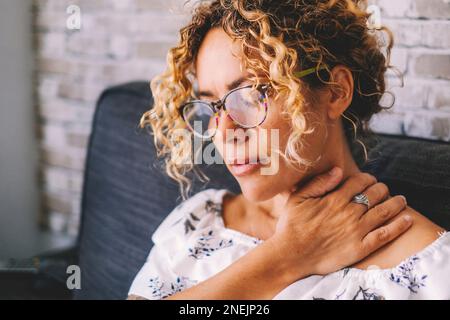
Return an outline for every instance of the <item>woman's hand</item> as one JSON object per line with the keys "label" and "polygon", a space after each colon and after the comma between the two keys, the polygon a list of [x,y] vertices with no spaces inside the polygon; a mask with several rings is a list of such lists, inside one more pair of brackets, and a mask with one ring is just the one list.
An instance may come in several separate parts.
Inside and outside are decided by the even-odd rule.
{"label": "woman's hand", "polygon": [[[385,223],[406,208],[406,199],[402,196],[390,197],[388,188],[382,183],[378,183],[376,178],[366,173],[359,173],[350,177],[338,188],[334,190],[342,178],[342,169],[336,168],[330,172],[315,178],[308,184],[300,189],[293,192],[289,198],[277,223],[275,234],[269,240],[276,244],[279,249],[280,261],[284,261],[287,272],[294,272],[290,275],[294,281],[309,275],[316,274],[324,275],[356,263],[405,232],[412,224],[411,218],[398,218],[387,224]],[[370,209],[365,205],[352,202],[353,197],[359,193],[365,193],[370,201]]]}

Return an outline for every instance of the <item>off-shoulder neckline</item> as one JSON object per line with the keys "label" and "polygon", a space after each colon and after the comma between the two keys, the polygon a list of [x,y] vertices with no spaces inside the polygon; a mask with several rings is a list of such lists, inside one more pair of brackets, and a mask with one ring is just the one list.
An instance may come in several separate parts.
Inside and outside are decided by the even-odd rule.
{"label": "off-shoulder neckline", "polygon": [[245,240],[250,240],[252,244],[264,242],[264,240],[258,238],[234,229],[225,226],[225,223],[223,217],[223,204],[224,196],[228,194],[233,195],[237,195],[227,189],[221,189],[215,193],[213,201],[217,204],[220,205],[220,209],[215,219],[216,225],[226,232]]}
{"label": "off-shoulder neckline", "polygon": [[[345,273],[345,277],[354,276],[382,275],[391,273],[412,259],[410,258],[417,257],[423,259],[445,245],[450,245],[450,231],[443,231],[435,240],[419,251],[403,260],[395,266],[390,268],[362,269],[351,267],[347,267],[336,271],[325,276],[338,276],[342,277]],[[223,211],[223,199],[226,194],[236,195],[227,189],[220,189],[213,195],[213,201],[220,206],[220,211],[218,215],[216,215],[216,225],[226,232],[245,240],[249,240],[251,245],[256,245],[265,241],[234,229],[229,228],[225,226],[224,220],[222,215]]]}

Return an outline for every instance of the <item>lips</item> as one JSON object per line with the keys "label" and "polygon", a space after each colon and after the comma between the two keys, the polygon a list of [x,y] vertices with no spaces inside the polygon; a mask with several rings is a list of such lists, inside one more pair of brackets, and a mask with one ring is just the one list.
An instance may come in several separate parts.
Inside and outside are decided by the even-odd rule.
{"label": "lips", "polygon": [[256,160],[252,159],[251,162],[249,158],[247,158],[243,160],[241,159],[236,159],[226,162],[229,166],[231,173],[235,176],[244,176],[252,173],[262,166],[262,164],[260,160],[259,162],[259,158]]}
{"label": "lips", "polygon": [[235,176],[244,176],[252,173],[256,170],[261,167],[261,163],[250,163],[246,164],[233,164],[229,166],[231,173]]}

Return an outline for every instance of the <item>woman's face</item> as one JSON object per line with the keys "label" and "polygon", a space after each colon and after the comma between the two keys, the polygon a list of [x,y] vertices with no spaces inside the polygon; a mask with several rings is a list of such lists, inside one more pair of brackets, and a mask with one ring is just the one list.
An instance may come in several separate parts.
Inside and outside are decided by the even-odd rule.
{"label": "woman's face", "polygon": [[[291,132],[291,122],[289,115],[283,114],[284,106],[282,97],[275,102],[272,95],[269,100],[267,117],[263,123],[257,127],[249,129],[242,129],[231,120],[225,113],[221,111],[217,131],[213,140],[216,148],[220,153],[227,167],[239,183],[244,196],[249,200],[258,201],[267,200],[282,192],[289,190],[299,182],[311,175],[323,165],[324,158],[308,169],[299,165],[295,168],[273,150],[285,150],[288,138]],[[240,52],[238,42],[233,43],[231,38],[220,28],[216,28],[209,31],[202,43],[196,60],[196,72],[199,91],[209,93],[205,95],[200,95],[199,99],[211,101],[219,99],[232,89],[229,85],[242,77],[247,78],[251,75],[245,70],[241,70]],[[303,146],[298,152],[303,159],[313,161],[324,155],[327,143],[326,126],[326,113],[318,103],[308,108],[316,110],[307,117],[308,125],[313,122],[314,133],[305,135],[302,141]],[[236,87],[252,83],[245,80]],[[241,164],[234,165],[235,161]],[[266,163],[260,163],[264,161],[271,161]]]}

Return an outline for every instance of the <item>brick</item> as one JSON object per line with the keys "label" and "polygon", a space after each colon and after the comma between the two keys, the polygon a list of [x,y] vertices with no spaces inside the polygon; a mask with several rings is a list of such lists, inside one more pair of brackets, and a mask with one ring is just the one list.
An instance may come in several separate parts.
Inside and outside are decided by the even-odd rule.
{"label": "brick", "polygon": [[70,215],[70,216],[67,222],[66,230],[68,235],[71,235],[76,236],[78,233],[80,223],[81,213],[80,214],[81,208],[81,201],[79,200],[75,202],[74,201],[74,206],[77,206],[73,209],[74,213]]}
{"label": "brick", "polygon": [[450,79],[450,53],[438,53],[431,52],[419,54],[412,59],[412,69],[414,72],[414,74],[420,77],[430,77],[435,78]]}
{"label": "brick", "polygon": [[192,6],[188,3],[189,4],[184,4],[185,1],[179,0],[150,0],[152,1],[144,0],[135,0],[137,11],[159,11],[168,13],[181,14],[186,14],[190,12]]}
{"label": "brick", "polygon": [[405,124],[404,126],[405,132],[408,136],[424,138],[428,138],[447,141],[450,141],[450,118],[447,113],[436,112],[422,111],[412,113],[407,113],[405,116]]}
{"label": "brick", "polygon": [[88,31],[94,33],[98,36],[109,37],[112,35],[123,35],[129,37],[130,39],[134,38],[137,27],[137,23],[134,15],[123,13],[118,14],[113,12],[107,15],[85,15],[83,18],[83,24],[82,31]]}
{"label": "brick", "polygon": [[54,192],[65,193],[71,195],[80,194],[82,189],[83,176],[83,172],[59,167],[45,166],[41,168],[44,186],[44,189],[50,192]]}
{"label": "brick", "polygon": [[88,141],[90,134],[91,126],[89,125],[75,123],[71,123],[73,124],[68,125],[66,136],[67,142],[68,145],[72,147],[80,148],[84,151],[87,147]]}
{"label": "brick", "polygon": [[114,80],[117,83],[121,83],[138,79],[148,81],[157,74],[163,71],[165,67],[165,62],[161,59],[162,60],[133,60],[123,63],[107,66],[105,66],[104,71],[104,76]]}
{"label": "brick", "polygon": [[50,33],[35,33],[34,35],[36,52],[39,57],[60,57],[64,56],[65,52],[65,44],[66,38],[65,34],[61,33],[56,33],[52,32]]}
{"label": "brick", "polygon": [[47,32],[51,31],[60,32],[65,31],[66,27],[66,23],[67,17],[63,12],[41,12],[36,14],[34,23],[35,31],[43,31]]}
{"label": "brick", "polygon": [[407,14],[408,17],[418,18],[437,19],[450,19],[450,2],[446,0],[414,0]]}
{"label": "brick", "polygon": [[44,166],[42,169],[43,181],[44,185],[47,190],[69,190],[70,181],[70,177],[69,170],[58,168]]}
{"label": "brick", "polygon": [[128,59],[130,56],[130,46],[131,46],[129,38],[124,36],[114,36],[110,39],[109,46],[109,56],[112,58],[122,60]]}
{"label": "brick", "polygon": [[155,0],[151,1],[145,0],[136,0],[136,8],[139,10],[147,11],[154,10],[167,10],[170,6],[170,2],[174,2],[173,1],[161,0]]}
{"label": "brick", "polygon": [[66,60],[59,58],[41,58],[37,60],[37,70],[41,72],[50,73],[60,73],[64,74],[68,72],[70,68],[71,64]]}
{"label": "brick", "polygon": [[70,3],[73,3],[73,1],[67,0],[36,0],[32,2],[37,9],[37,10],[42,11],[50,12],[53,11],[61,11],[65,10]]}
{"label": "brick", "polygon": [[[400,0],[395,1],[389,0],[379,0],[375,1],[372,1],[369,3],[377,5],[380,7],[382,19],[384,17],[405,17],[407,14],[411,9],[412,4],[412,0]],[[384,23],[383,20],[382,23]]]}
{"label": "brick", "polygon": [[[136,1],[134,0],[110,0],[110,4],[114,9],[114,10],[123,12],[124,11],[134,11],[136,6]],[[154,0],[150,1],[153,2]]]}
{"label": "brick", "polygon": [[64,0],[65,2],[65,8],[66,8],[70,5],[74,4],[79,6],[82,14],[85,13],[92,13],[99,12],[112,9],[111,2],[111,0],[78,0],[72,1],[68,0]]}
{"label": "brick", "polygon": [[37,90],[39,97],[56,97],[58,92],[59,83],[59,79],[56,77],[50,77],[46,76],[48,77],[40,77],[37,81]]}
{"label": "brick", "polygon": [[58,95],[60,98],[64,98],[77,100],[90,102],[94,103],[98,98],[102,91],[105,87],[98,84],[81,84],[71,81],[64,81],[59,84]]}
{"label": "brick", "polygon": [[388,84],[388,90],[394,94],[395,98],[395,106],[402,108],[423,108],[427,106],[427,99],[429,87],[424,83],[419,81],[409,80],[409,78],[405,77],[404,82],[404,87],[400,87],[400,84],[397,80],[395,84]]}
{"label": "brick", "polygon": [[370,127],[374,132],[390,134],[399,135],[403,135],[403,128],[404,114],[390,111],[384,111],[373,116],[370,122]]}
{"label": "brick", "polygon": [[422,31],[423,25],[419,22],[413,20],[403,19],[384,19],[383,23],[393,31],[394,35],[394,40],[396,45],[409,47],[418,46],[422,45]]}
{"label": "brick", "polygon": [[84,170],[85,160],[86,155],[84,150],[81,150],[67,147],[63,149],[50,148],[43,146],[41,149],[42,159],[43,163],[47,165],[52,166],[70,169],[77,170],[81,171]]}
{"label": "brick", "polygon": [[87,32],[79,33],[73,33],[68,37],[66,49],[68,53],[72,54],[75,56],[102,57],[106,57],[109,52],[109,42],[107,38],[101,37],[95,37]]}
{"label": "brick", "polygon": [[424,23],[422,29],[422,40],[421,44],[424,46],[434,48],[450,48],[450,21],[431,21],[433,22]]}
{"label": "brick", "polygon": [[45,120],[48,121],[60,123],[70,123],[68,122],[85,123],[90,124],[92,120],[93,116],[95,110],[93,106],[78,102],[65,99],[54,98],[46,99],[42,97],[40,102],[38,106],[38,112],[40,117]]}
{"label": "brick", "polygon": [[[395,66],[400,72],[404,73],[407,71],[408,59],[408,50],[404,48],[402,48],[394,47],[391,53],[391,62],[390,60],[391,65]],[[387,72],[392,75],[396,75],[397,74],[390,71]]]}
{"label": "brick", "polygon": [[167,56],[167,54],[170,48],[174,45],[173,43],[165,42],[138,42],[136,45],[136,49],[137,57],[140,58],[158,58]]}
{"label": "brick", "polygon": [[67,143],[66,139],[65,138],[66,133],[66,129],[64,126],[56,124],[47,124],[42,127],[42,141],[43,145],[48,147],[63,148]]}
{"label": "brick", "polygon": [[136,33],[152,39],[157,39],[170,37],[176,40],[179,33],[180,28],[187,23],[187,17],[182,15],[162,14],[146,13],[144,14],[140,14],[136,16]]}
{"label": "brick", "polygon": [[56,211],[64,214],[69,215],[72,213],[72,204],[70,198],[70,197],[65,196],[62,194],[49,193],[45,193],[44,198],[46,205],[47,208],[53,211]]}
{"label": "brick", "polygon": [[86,148],[88,144],[89,136],[89,135],[78,134],[74,133],[68,133],[67,136],[68,145],[80,148]]}
{"label": "brick", "polygon": [[52,211],[49,211],[47,215],[47,220],[46,222],[50,229],[56,232],[65,232],[67,229],[68,219],[68,215],[66,214],[61,213]]}
{"label": "brick", "polygon": [[437,108],[441,109],[446,108],[450,108],[450,83],[449,81],[447,82],[443,82],[438,84],[434,83],[430,83],[429,88],[429,93],[427,106],[431,108]]}

